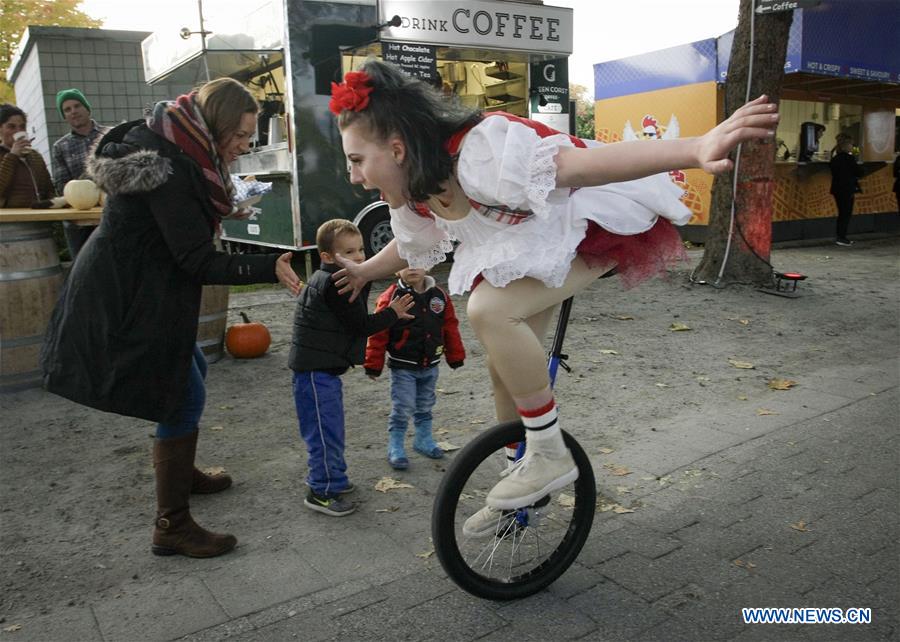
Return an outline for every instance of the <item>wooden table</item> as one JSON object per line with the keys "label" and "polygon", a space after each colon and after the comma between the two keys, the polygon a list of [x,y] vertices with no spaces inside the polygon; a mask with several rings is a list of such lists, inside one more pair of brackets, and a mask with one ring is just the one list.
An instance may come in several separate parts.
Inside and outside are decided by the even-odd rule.
{"label": "wooden table", "polygon": [[71,208],[47,209],[15,208],[6,208],[0,209],[0,223],[10,223],[70,221],[80,225],[98,225],[102,214],[102,208],[95,207],[85,210],[79,210]]}

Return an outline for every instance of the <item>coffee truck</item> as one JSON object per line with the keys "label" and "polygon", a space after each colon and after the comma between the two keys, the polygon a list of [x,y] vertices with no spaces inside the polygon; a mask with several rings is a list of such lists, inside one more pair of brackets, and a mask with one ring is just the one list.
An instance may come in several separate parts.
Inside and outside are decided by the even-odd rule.
{"label": "coffee truck", "polygon": [[411,74],[435,84],[450,99],[487,110],[499,110],[539,120],[559,130],[571,131],[567,60],[572,50],[573,10],[536,3],[492,0],[459,1],[373,1],[247,0],[238,6],[224,0],[203,0],[194,19],[174,15],[172,28],[155,32],[142,42],[144,70],[150,84],[164,81],[197,84],[220,77],[232,77],[248,86],[261,103],[254,146],[231,166],[233,174],[272,183],[273,188],[256,206],[261,211],[247,220],[224,221],[222,240],[234,251],[254,251],[259,248],[314,249],[317,227],[328,218],[351,218],[363,232],[367,253],[377,252],[392,238],[387,204],[375,193],[350,184],[337,126],[328,108],[331,84],[372,56],[392,61]]}

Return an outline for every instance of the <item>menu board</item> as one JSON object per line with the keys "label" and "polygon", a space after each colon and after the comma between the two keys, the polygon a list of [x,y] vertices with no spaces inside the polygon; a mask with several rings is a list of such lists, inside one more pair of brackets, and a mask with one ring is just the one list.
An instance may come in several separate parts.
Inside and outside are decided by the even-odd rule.
{"label": "menu board", "polygon": [[416,43],[388,42],[382,41],[382,58],[386,61],[396,64],[404,71],[412,76],[431,83],[436,83],[438,79],[436,47],[431,45],[425,45]]}

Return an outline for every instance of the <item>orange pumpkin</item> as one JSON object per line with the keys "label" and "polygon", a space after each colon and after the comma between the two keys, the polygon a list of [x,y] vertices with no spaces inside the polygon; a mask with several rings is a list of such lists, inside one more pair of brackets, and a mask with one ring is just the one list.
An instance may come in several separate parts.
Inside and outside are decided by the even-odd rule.
{"label": "orange pumpkin", "polygon": [[259,322],[251,322],[245,312],[239,312],[244,322],[232,325],[226,332],[225,343],[228,352],[236,358],[255,358],[264,354],[269,348],[271,341],[271,336],[266,326]]}

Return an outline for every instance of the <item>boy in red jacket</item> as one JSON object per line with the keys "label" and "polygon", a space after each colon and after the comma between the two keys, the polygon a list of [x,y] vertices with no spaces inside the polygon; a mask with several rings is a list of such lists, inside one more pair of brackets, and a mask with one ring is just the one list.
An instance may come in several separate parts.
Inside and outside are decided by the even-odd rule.
{"label": "boy in red jacket", "polygon": [[463,365],[465,352],[458,328],[458,321],[450,298],[423,269],[404,268],[398,272],[399,281],[387,289],[377,300],[376,313],[388,305],[396,297],[410,294],[414,299],[413,307],[406,312],[415,318],[399,321],[390,327],[369,337],[365,357],[365,373],[374,381],[382,373],[386,351],[391,372],[391,392],[392,408],[389,420],[388,462],[394,469],[403,470],[409,466],[404,447],[404,439],[410,415],[415,427],[413,449],[431,459],[441,459],[445,454],[434,441],[432,433],[432,409],[436,400],[435,392],[440,358],[444,355],[449,366],[454,369]]}

